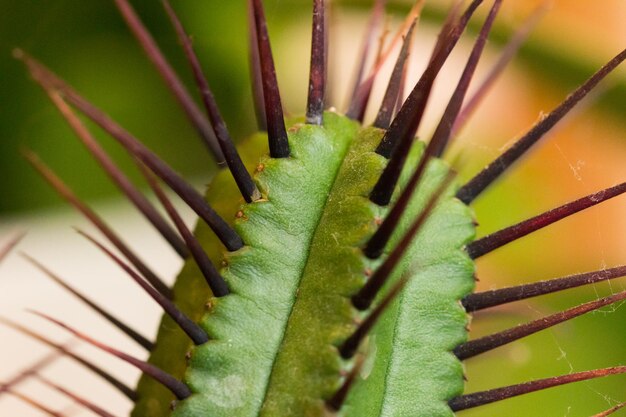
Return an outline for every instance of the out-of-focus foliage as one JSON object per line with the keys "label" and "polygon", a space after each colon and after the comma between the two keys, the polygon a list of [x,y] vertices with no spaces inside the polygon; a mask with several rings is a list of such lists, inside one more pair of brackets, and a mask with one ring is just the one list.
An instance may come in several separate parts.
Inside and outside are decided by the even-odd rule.
{"label": "out-of-focus foliage", "polygon": [[[20,63],[11,58],[12,49],[18,46],[37,57],[66,79],[89,99],[107,111],[184,174],[207,174],[213,165],[210,158],[166,88],[125,26],[112,1],[57,0],[53,1],[25,0],[1,0],[0,5],[0,169],[0,212],[34,209],[57,199],[19,156],[19,146],[27,146],[39,152],[80,195],[88,199],[109,194],[114,190],[48,101],[44,94],[29,78]],[[203,2],[176,2],[175,6],[194,38],[212,86],[235,137],[240,137],[252,131],[253,127],[247,81],[246,38],[244,1],[207,1]],[[151,0],[133,2],[164,51],[191,87],[191,78],[174,35],[159,3]],[[127,168],[132,166],[119,148],[101,134],[103,144]]]}

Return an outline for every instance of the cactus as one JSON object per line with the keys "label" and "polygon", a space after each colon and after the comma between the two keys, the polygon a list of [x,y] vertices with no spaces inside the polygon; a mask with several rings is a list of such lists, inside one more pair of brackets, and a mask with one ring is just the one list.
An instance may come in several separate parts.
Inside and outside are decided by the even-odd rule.
{"label": "cactus", "polygon": [[[434,83],[482,0],[453,6],[443,24],[428,65],[406,98],[403,94],[408,53],[423,1],[417,2],[388,46],[381,49],[370,70],[365,65],[370,48],[365,44],[349,109],[343,115],[326,104],[327,40],[327,0],[314,0],[309,90],[306,115],[284,118],[262,0],[250,0],[251,66],[260,132],[235,147],[184,27],[167,0],[163,3],[192,69],[206,113],[195,103],[127,0],[115,0],[118,9],[217,162],[226,167],[214,176],[203,197],[153,152],[44,65],[20,49],[15,52],[80,139],[113,180],[186,262],[173,287],[169,286],[31,150],[24,151],[25,158],[61,196],[83,213],[122,255],[117,255],[89,233],[78,231],[134,280],[165,312],[156,339],[150,340],[80,294],[38,261],[28,256],[30,263],[92,307],[150,353],[148,361],[137,359],[58,319],[36,310],[34,314],[139,369],[143,374],[136,388],[130,388],[68,347],[49,340],[25,326],[3,318],[0,322],[57,350],[0,387],[0,392],[15,395],[49,415],[63,415],[15,389],[15,385],[34,377],[100,416],[111,416],[96,399],[85,399],[38,373],[59,355],[74,359],[102,377],[134,402],[133,417],[415,416],[450,417],[459,412],[547,388],[626,372],[624,365],[569,374],[478,392],[464,393],[464,361],[586,313],[624,301],[625,291],[484,337],[473,338],[468,334],[471,313],[521,300],[624,276],[624,266],[484,292],[474,292],[474,260],[533,232],[626,192],[626,182],[597,192],[478,239],[471,203],[561,120],[626,58],[626,50],[618,54],[467,183],[456,178],[454,166],[442,159],[451,141],[527,32],[526,28],[515,37],[486,81],[472,98],[466,94],[503,0],[492,1],[467,62],[434,133],[426,143],[415,139]],[[76,112],[81,113],[110,135],[133,157],[172,222],[167,222],[102,149]],[[371,127],[362,123],[379,70],[399,43],[400,51],[378,114]],[[161,186],[166,183],[199,217],[194,232],[186,226]],[[381,20],[384,2],[375,3],[371,27]],[[619,404],[596,415],[605,416],[620,410]]]}

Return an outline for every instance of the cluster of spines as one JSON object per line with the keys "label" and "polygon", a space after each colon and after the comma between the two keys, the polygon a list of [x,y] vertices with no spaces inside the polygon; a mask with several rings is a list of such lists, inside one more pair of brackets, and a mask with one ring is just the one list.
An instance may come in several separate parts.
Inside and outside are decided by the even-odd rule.
{"label": "cluster of spines", "polygon": [[[36,60],[21,51],[16,51],[77,135],[112,179],[171,245],[182,258],[193,256],[215,296],[228,296],[228,285],[213,266],[160,187],[155,175],[177,193],[211,228],[229,252],[240,249],[245,243],[229,225],[207,204],[199,193],[145,146]],[[382,206],[389,205],[420,123],[436,78],[482,0],[473,0],[463,13],[458,2],[452,9],[441,31],[426,70],[406,99],[402,97],[412,33],[423,1],[418,1],[391,45],[404,34],[405,38],[374,125],[386,131],[376,151],[390,161],[370,195],[371,201]],[[188,36],[167,0],[164,5],[189,61],[206,111],[204,115],[175,73],[127,0],[114,0],[123,17],[218,163],[226,163],[245,201],[251,203],[261,198],[261,194],[244,166],[225,125]],[[482,28],[458,84],[424,153],[411,178],[377,231],[363,248],[364,255],[371,258],[380,257],[417,187],[430,158],[440,157],[522,42],[540,13],[535,13],[513,39],[474,96],[465,101],[466,93],[502,0],[495,0]],[[171,291],[156,274],[149,269],[101,218],[85,204],[32,152],[24,151],[25,157],[61,195],[86,216],[135,268],[131,267],[91,236],[79,231],[108,255],[169,314],[197,346],[210,340],[204,330],[181,312],[171,300]],[[251,69],[259,126],[268,132],[270,157],[287,158],[290,152],[269,38],[261,0],[249,0]],[[499,157],[460,189],[456,197],[468,205],[533,146],[604,78],[626,58],[626,51],[622,51]],[[449,184],[450,176],[429,199],[425,207],[398,244],[361,290],[351,298],[356,309],[371,311],[354,333],[339,346],[341,357],[350,358],[355,355],[361,342],[386,307],[402,289],[407,280],[401,280],[372,308],[373,303],[404,252]],[[476,258],[559,220],[625,192],[626,184],[620,184],[562,206],[475,241],[467,246],[469,257]],[[626,275],[625,266],[470,295],[461,302],[468,312]],[[117,140],[135,159],[175,226],[177,234],[110,159],[74,113],[70,105],[77,109]],[[462,344],[453,351],[461,359],[466,359],[577,316],[626,299],[625,292],[598,300],[501,332]],[[328,32],[324,0],[314,0],[311,65],[306,120],[310,124],[322,125],[326,88]],[[462,410],[553,386],[625,372],[626,367],[614,367],[550,378],[458,397],[449,401],[452,411]],[[12,393],[51,416],[63,415],[12,389],[27,377],[35,376],[59,355],[69,356],[108,381],[133,401],[136,393],[92,363],[71,352],[70,348],[53,342],[24,327],[3,319],[3,323],[52,347],[59,353],[45,358],[0,387],[0,392]],[[370,52],[373,37],[384,11],[385,1],[377,0],[364,41],[348,116],[362,122],[377,72],[393,48],[380,52],[370,73],[365,77],[365,63]],[[126,361],[169,388],[179,400],[188,397],[192,392],[184,383],[155,367],[99,342],[42,313],[36,313],[86,341]],[[72,288],[44,266],[26,255],[33,264],[149,351],[154,347],[150,341]],[[341,387],[326,403],[330,409],[339,411],[355,380],[359,364],[359,360]],[[41,381],[99,415],[107,417],[111,414],[38,375]],[[607,416],[623,406],[619,405],[595,416]],[[17,241],[16,237],[0,255],[4,256]]]}

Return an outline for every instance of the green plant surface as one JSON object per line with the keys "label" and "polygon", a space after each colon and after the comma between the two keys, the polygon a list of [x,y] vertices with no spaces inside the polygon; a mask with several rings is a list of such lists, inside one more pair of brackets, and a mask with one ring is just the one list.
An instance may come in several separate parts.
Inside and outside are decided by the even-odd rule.
{"label": "green plant surface", "polygon": [[[234,223],[247,246],[222,258],[217,241],[201,232],[217,266],[224,265],[222,273],[234,293],[222,299],[200,297],[207,292],[195,290],[202,277],[190,261],[176,284],[176,294],[195,293],[194,304],[184,295],[188,313],[198,318],[213,341],[192,349],[184,336],[165,318],[151,362],[183,378],[196,394],[177,404],[173,415],[275,416],[280,414],[322,416],[328,413],[325,402],[339,386],[341,370],[347,369],[335,347],[354,330],[355,311],[349,297],[365,283],[365,271],[376,267],[381,261],[370,261],[359,250],[376,229],[376,219],[384,217],[385,211],[367,199],[387,160],[373,151],[382,138],[383,130],[368,128],[356,135],[356,124],[343,116],[327,112],[323,128],[296,123],[289,129],[292,156],[286,160],[261,157],[260,162],[247,161],[249,167],[263,167],[254,175],[264,200],[239,207],[241,198],[225,190],[235,190],[228,172],[221,172],[208,188],[208,201]],[[466,338],[466,315],[457,302],[473,288],[473,264],[460,249],[473,235],[473,222],[469,209],[455,199],[451,188],[411,247],[409,255],[397,270],[396,277],[406,274],[411,278],[403,295],[377,327],[368,350],[368,376],[355,388],[353,405],[347,409],[346,415],[403,415],[425,410],[443,416],[449,413],[445,400],[461,393],[463,384],[461,365],[449,352]],[[392,249],[449,170],[446,164],[439,162],[431,165],[405,220],[390,244]],[[173,397],[146,378],[139,389],[141,399],[134,411],[135,416],[166,414]],[[255,135],[244,146],[244,156],[253,155],[258,148],[266,152],[265,135]],[[401,183],[405,183],[423,148],[421,143],[416,146]],[[400,388],[407,379],[413,380],[416,391]],[[189,350],[188,369],[180,363]],[[420,367],[419,362],[432,364],[428,368]]]}
{"label": "green plant surface", "polygon": [[[406,288],[381,319],[370,336],[365,355],[365,364],[359,380],[346,406],[345,416],[411,416],[421,414],[436,416],[451,416],[447,401],[463,392],[463,372],[460,362],[450,353],[453,348],[466,340],[468,317],[457,302],[474,289],[474,264],[461,249],[474,237],[473,214],[469,208],[454,198],[456,187],[452,186],[447,192],[415,239],[395,274],[409,277]],[[388,248],[393,248],[427,199],[433,193],[448,171],[448,164],[436,159],[430,165],[409,212],[413,214],[406,217]],[[416,165],[409,160],[407,167]]]}
{"label": "green plant surface", "polygon": [[[326,118],[328,125],[322,128],[300,124],[291,129],[292,157],[285,159],[263,159],[248,166],[263,165],[263,169],[256,174],[256,181],[264,197],[261,201],[242,206],[239,219],[234,221],[237,230],[247,244],[244,248],[228,255],[223,273],[234,293],[222,299],[206,298],[193,306],[193,315],[198,318],[211,302],[208,314],[199,320],[213,340],[192,350],[189,369],[185,378],[193,390],[200,393],[178,405],[176,415],[187,416],[208,413],[220,415],[257,415],[273,363],[309,251],[309,244],[324,207],[330,187],[349,144],[354,137],[356,126],[352,121],[331,114]],[[215,201],[226,219],[235,219],[240,198],[229,201],[225,189],[234,189],[228,172],[221,172],[208,191],[209,199]],[[179,368],[187,348],[177,350],[182,356],[174,354],[169,338],[164,334],[158,341],[157,358],[165,358],[155,363],[168,369]],[[147,400],[138,404],[134,415],[158,415],[169,410],[169,400],[165,401],[166,407],[152,408],[149,403],[152,395],[143,388],[139,391]],[[256,135],[248,145],[253,149],[265,149],[266,135]],[[176,290],[182,299],[191,290],[183,283]],[[223,256],[215,254],[216,264],[221,265]],[[188,281],[201,281],[202,277],[197,275]],[[166,321],[161,328],[170,328]],[[227,391],[230,400],[224,400]]]}

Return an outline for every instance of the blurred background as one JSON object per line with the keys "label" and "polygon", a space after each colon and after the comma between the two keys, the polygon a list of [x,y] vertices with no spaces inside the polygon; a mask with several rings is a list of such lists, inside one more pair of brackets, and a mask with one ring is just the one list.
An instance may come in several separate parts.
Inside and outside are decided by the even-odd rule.
{"label": "blurred background", "polygon": [[[82,197],[98,210],[137,252],[168,281],[173,281],[181,262],[108,181],[18,61],[11,58],[12,48],[19,47],[39,58],[201,188],[214,172],[214,164],[156,73],[128,31],[111,0],[0,0],[0,240],[0,244],[22,230],[28,232],[18,249],[32,255],[151,337],[159,318],[159,311],[111,264],[73,232],[71,225],[92,229],[80,216],[69,210],[18,154],[21,146],[33,149]],[[499,154],[595,70],[626,46],[626,5],[622,0],[580,1],[555,0],[521,51],[451,149],[450,158],[463,154],[462,179],[467,179]],[[481,236],[582,196],[625,180],[626,169],[626,69],[620,68],[584,103],[519,164],[474,203]],[[625,199],[619,197],[504,247],[478,260],[479,289],[493,288],[615,266],[626,262]],[[626,314],[619,304],[538,334],[467,362],[468,392],[578,371],[626,363]],[[171,0],[193,38],[212,87],[234,138],[243,139],[256,129],[248,79],[245,1]],[[26,306],[45,311],[131,353],[142,354],[134,345],[33,269],[16,251],[0,267],[0,315],[32,326],[60,342],[67,336],[23,311]],[[290,114],[302,114],[306,98],[310,36],[310,0],[265,0],[283,101]],[[626,378],[619,376],[539,393],[462,413],[467,416],[590,416],[626,399]],[[331,104],[343,110],[371,1],[335,0],[331,36]],[[474,338],[624,289],[624,279],[505,307],[477,316],[471,326]],[[122,397],[69,361],[61,360],[45,372],[65,386],[90,398],[116,415],[123,415],[131,407]],[[462,69],[487,3],[442,72],[420,136],[428,138]],[[190,72],[158,0],[134,0],[134,6],[184,80],[192,87]],[[541,2],[505,2],[475,80],[481,80],[510,35]],[[42,346],[0,326],[0,382],[48,352]],[[424,67],[448,1],[427,1],[411,58],[412,81]],[[24,384],[21,390],[77,416],[90,415],[36,382]],[[132,385],[138,374],[125,365],[81,345],[77,350],[87,354]],[[103,145],[138,184],[143,184],[124,151],[94,128]],[[0,415],[29,417],[41,415],[16,399],[0,396]],[[389,28],[397,28],[411,1],[388,0]],[[388,75],[387,67],[375,92],[379,98]],[[190,223],[194,217],[180,205]]]}

